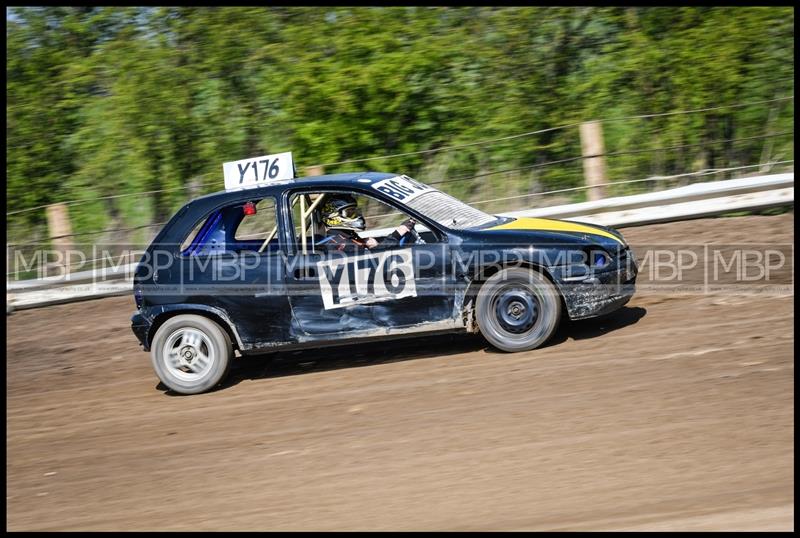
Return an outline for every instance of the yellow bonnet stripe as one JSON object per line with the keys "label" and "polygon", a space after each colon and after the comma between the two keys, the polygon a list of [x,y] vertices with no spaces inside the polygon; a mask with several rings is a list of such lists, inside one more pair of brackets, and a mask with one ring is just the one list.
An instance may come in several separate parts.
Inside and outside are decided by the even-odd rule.
{"label": "yellow bonnet stripe", "polygon": [[573,232],[584,233],[598,235],[610,238],[622,244],[624,243],[616,236],[604,230],[590,226],[567,221],[539,218],[522,217],[507,223],[489,228],[486,230],[525,230],[540,231]]}

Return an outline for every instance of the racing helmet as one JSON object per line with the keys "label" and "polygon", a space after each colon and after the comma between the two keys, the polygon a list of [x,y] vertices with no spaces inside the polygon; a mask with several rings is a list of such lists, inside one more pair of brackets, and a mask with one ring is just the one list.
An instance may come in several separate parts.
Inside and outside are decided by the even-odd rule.
{"label": "racing helmet", "polygon": [[359,231],[365,230],[365,219],[358,208],[356,199],[351,195],[343,195],[335,194],[333,195],[328,195],[325,201],[320,208],[320,221],[329,229],[341,229]]}

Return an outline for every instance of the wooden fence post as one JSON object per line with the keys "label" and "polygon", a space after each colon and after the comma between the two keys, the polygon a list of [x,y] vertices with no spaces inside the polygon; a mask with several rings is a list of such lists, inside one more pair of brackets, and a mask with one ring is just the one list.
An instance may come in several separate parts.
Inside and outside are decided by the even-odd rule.
{"label": "wooden fence post", "polygon": [[[53,248],[61,253],[61,257],[64,261],[63,270],[63,274],[69,273],[70,269],[66,264],[69,259],[68,253],[72,248],[73,244],[71,235],[72,233],[68,212],[68,207],[64,204],[54,204],[47,206],[46,211],[49,235],[52,239],[51,240]],[[59,265],[58,269],[62,269]]]}
{"label": "wooden fence post", "polygon": [[605,187],[599,185],[606,183],[606,175],[604,157],[604,149],[601,123],[598,121],[583,122],[580,126],[580,132],[585,183],[588,188],[588,200],[592,201],[601,199],[605,197]]}
{"label": "wooden fence post", "polygon": [[190,179],[188,183],[188,199],[192,200],[200,196],[202,187],[203,187],[202,176],[197,176]]}
{"label": "wooden fence post", "polygon": [[305,167],[306,176],[313,176],[324,175],[325,171],[324,166],[318,165],[317,166]]}

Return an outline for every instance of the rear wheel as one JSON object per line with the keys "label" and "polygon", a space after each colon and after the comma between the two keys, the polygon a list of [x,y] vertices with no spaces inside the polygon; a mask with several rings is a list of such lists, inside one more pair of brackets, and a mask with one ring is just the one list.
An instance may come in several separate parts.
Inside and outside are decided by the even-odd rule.
{"label": "rear wheel", "polygon": [[202,316],[185,314],[170,318],[157,330],[151,346],[151,357],[154,370],[161,381],[170,389],[181,394],[194,394],[206,391],[217,385],[228,373],[233,352],[231,341],[227,333],[215,322]]}
{"label": "rear wheel", "polygon": [[555,331],[561,316],[561,299],[555,287],[544,275],[536,271],[524,268],[506,268],[491,276],[479,289],[476,304],[477,321],[481,332],[490,343],[503,351],[514,352],[533,349],[545,343]]}

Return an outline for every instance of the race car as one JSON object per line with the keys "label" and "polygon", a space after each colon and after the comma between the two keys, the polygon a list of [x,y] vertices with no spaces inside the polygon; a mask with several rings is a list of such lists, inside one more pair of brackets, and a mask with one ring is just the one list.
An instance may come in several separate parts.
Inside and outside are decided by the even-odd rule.
{"label": "race car", "polygon": [[[236,354],[248,355],[448,332],[479,332],[492,345],[508,353],[529,350],[542,346],[554,333],[563,314],[574,320],[603,315],[622,307],[634,294],[638,266],[623,236],[612,228],[576,222],[536,218],[516,218],[487,214],[431,186],[397,173],[359,172],[274,180],[240,185],[226,180],[226,190],[190,201],[175,214],[153,240],[135,270],[134,293],[137,310],[132,319],[132,329],[145,351],[149,351],[155,372],[164,385],[178,394],[194,394],[210,390],[224,379]],[[321,210],[329,201],[347,199],[344,215],[383,225],[354,232],[355,249],[329,248],[332,221]],[[398,228],[406,231],[398,242]]]}

